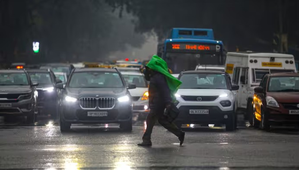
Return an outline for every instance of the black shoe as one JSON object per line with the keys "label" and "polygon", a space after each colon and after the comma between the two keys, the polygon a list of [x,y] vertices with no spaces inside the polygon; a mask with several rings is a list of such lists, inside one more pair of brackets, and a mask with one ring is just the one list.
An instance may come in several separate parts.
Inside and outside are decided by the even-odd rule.
{"label": "black shoe", "polygon": [[181,147],[184,141],[185,136],[185,132],[181,132],[183,133],[179,136],[180,144]]}
{"label": "black shoe", "polygon": [[138,144],[138,146],[148,147],[152,146],[152,142],[150,141],[143,141],[143,142]]}

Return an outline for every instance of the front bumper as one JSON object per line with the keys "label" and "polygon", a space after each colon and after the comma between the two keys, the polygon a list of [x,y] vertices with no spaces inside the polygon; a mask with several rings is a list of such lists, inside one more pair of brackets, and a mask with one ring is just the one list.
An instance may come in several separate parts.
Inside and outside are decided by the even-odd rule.
{"label": "front bumper", "polygon": [[56,109],[57,105],[57,102],[58,98],[56,93],[54,92],[50,93],[46,91],[39,90],[38,93],[37,103],[37,107],[39,111],[39,113],[44,113],[49,111],[50,112],[54,110],[52,109]]}
{"label": "front bumper", "polygon": [[[223,111],[216,106],[182,106],[178,108],[180,112],[178,117],[176,120],[176,121],[181,123],[182,124],[224,124],[228,123],[229,120],[231,120],[232,116],[235,116],[233,110],[229,111]],[[189,111],[191,109],[200,109],[209,110],[209,114],[190,114]]]}
{"label": "front bumper", "polygon": [[[97,123],[117,123],[129,121],[132,119],[132,105],[130,104],[124,104],[116,103],[116,105],[111,109],[103,109],[99,110],[99,109],[90,110],[82,109],[77,102],[75,103],[68,103],[64,102],[62,106],[61,118],[64,122],[71,123],[83,123],[87,124],[92,123],[90,124]],[[89,111],[95,112],[96,111],[105,111],[108,113],[107,116],[103,117],[88,117],[88,115],[87,115]]]}
{"label": "front bumper", "polygon": [[[0,110],[0,116],[5,115],[26,115],[31,113],[34,107],[33,108],[34,103],[33,103],[32,99],[25,99],[27,100],[22,100],[17,102],[13,102],[11,103],[11,107],[1,107]],[[1,100],[0,103],[2,103]],[[7,103],[9,102],[4,102]]]}
{"label": "front bumper", "polygon": [[299,125],[299,114],[292,114],[288,113],[291,111],[289,109],[279,108],[267,107],[266,109],[269,116],[269,120],[271,123],[272,124],[283,125],[294,124]]}

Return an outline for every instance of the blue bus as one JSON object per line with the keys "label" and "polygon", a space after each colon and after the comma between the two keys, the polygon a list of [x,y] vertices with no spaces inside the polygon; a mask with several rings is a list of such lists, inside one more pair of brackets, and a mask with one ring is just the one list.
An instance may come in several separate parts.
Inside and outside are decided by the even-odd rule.
{"label": "blue bus", "polygon": [[217,66],[225,64],[225,54],[222,41],[218,41],[214,39],[214,34],[212,29],[187,28],[173,28],[170,32],[167,38],[163,42],[158,44],[157,53],[158,56],[163,58],[167,63],[169,68],[172,70],[173,74],[178,74],[182,71],[187,70],[195,70],[197,65],[217,65]]}

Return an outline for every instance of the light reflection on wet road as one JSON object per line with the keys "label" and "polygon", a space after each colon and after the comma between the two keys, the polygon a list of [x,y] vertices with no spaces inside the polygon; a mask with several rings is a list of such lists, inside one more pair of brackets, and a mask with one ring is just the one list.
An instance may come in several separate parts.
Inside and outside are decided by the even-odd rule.
{"label": "light reflection on wet road", "polygon": [[72,132],[61,134],[56,122],[45,119],[41,121],[35,126],[24,126],[21,124],[0,126],[0,169],[15,168],[43,168],[51,170],[59,168],[75,170],[75,169],[88,168],[103,169],[107,168],[123,170],[130,169],[139,169],[149,167],[153,169],[165,169],[165,167],[185,167],[197,169],[238,169],[238,167],[253,167],[261,169],[266,169],[270,167],[281,167],[283,170],[290,166],[299,167],[299,132],[294,130],[275,130],[271,132],[264,132],[249,128],[241,129],[235,132],[226,132],[220,128],[208,129],[193,129],[187,130],[186,138],[186,142],[183,147],[179,146],[177,138],[158,125],[154,128],[153,137],[153,147],[149,148],[143,148],[136,145],[140,140],[146,126],[144,122],[140,121],[135,123],[132,133],[120,132],[117,125],[85,126],[74,126]]}

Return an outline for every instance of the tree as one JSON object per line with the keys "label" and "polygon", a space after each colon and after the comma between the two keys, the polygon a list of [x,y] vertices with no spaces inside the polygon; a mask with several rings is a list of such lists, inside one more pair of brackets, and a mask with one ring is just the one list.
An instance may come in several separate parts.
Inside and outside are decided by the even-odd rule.
{"label": "tree", "polygon": [[[265,51],[272,50],[272,39],[273,33],[278,33],[278,18],[279,0],[272,1],[264,0],[245,0],[241,1],[237,0],[187,0],[141,0],[107,0],[108,4],[115,8],[126,9],[126,11],[138,17],[135,27],[137,32],[148,32],[154,30],[158,35],[160,40],[164,38],[168,30],[174,27],[188,27],[213,28],[217,39],[223,40],[224,42],[229,48],[228,50],[235,50],[236,45],[244,49],[248,49],[260,51]],[[286,30],[293,39],[298,39],[298,29],[299,25],[294,21],[299,18],[298,11],[298,1],[294,0],[286,0],[287,3],[285,11],[284,19],[293,24]]]}

